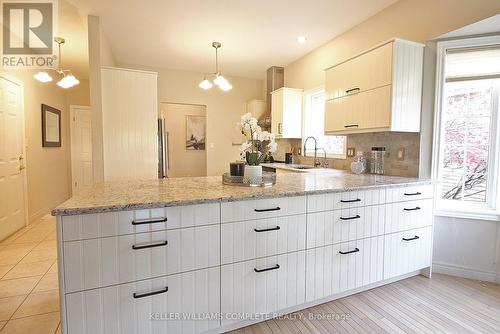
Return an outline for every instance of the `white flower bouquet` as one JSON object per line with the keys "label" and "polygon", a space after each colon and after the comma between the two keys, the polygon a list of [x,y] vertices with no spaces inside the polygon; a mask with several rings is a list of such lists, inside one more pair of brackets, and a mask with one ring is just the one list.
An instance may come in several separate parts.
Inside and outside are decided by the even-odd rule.
{"label": "white flower bouquet", "polygon": [[241,121],[237,125],[242,134],[245,136],[246,140],[241,146],[241,157],[251,166],[257,166],[262,162],[272,153],[276,152],[277,146],[274,135],[266,131],[262,131],[261,127],[257,123],[257,118],[252,117],[251,113],[246,113],[241,117]]}

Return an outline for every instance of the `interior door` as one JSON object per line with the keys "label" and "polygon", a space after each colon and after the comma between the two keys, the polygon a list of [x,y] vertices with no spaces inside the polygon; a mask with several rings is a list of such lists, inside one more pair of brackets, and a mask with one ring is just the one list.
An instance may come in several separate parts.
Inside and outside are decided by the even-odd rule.
{"label": "interior door", "polygon": [[24,146],[24,121],[23,98],[23,86],[0,74],[0,241],[26,225],[27,221],[26,214],[26,194]]}
{"label": "interior door", "polygon": [[70,106],[71,122],[71,157],[72,179],[72,189],[74,195],[83,187],[92,185],[93,181],[92,156],[92,139],[91,116],[91,112],[90,107],[84,106]]}

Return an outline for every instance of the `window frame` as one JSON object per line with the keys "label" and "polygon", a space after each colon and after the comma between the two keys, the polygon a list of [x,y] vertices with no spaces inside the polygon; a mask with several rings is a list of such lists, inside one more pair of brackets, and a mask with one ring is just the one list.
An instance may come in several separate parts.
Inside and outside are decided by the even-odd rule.
{"label": "window frame", "polygon": [[[311,101],[311,97],[314,95],[322,92],[325,93],[325,86],[320,86],[315,88],[303,91],[303,103],[302,124],[302,134],[303,134],[301,142],[302,142],[302,147],[303,149],[306,137],[306,115],[308,110],[310,110]],[[326,155],[328,159],[338,159],[347,160],[347,137],[345,143],[342,154],[327,153]],[[318,157],[323,157],[322,151],[318,152]],[[307,155],[307,152],[303,152],[304,156],[311,157],[310,155]],[[348,137],[344,135],[340,135],[340,136]],[[326,104],[326,98],[325,101]]]}
{"label": "window frame", "polygon": [[437,47],[435,95],[432,165],[432,178],[437,181],[435,184],[434,214],[438,216],[443,216],[461,218],[500,221],[500,152],[498,152],[500,145],[500,107],[497,100],[496,112],[492,113],[491,138],[491,145],[489,151],[489,169],[495,173],[488,173],[486,200],[485,205],[478,205],[471,202],[466,205],[456,205],[465,203],[461,201],[454,204],[449,200],[445,200],[441,198],[441,184],[440,180],[442,168],[441,165],[441,159],[443,155],[444,147],[442,143],[443,127],[442,120],[442,112],[444,104],[445,62],[446,54],[447,50],[452,49],[469,48],[500,45],[500,36],[488,36],[442,41],[437,41]]}

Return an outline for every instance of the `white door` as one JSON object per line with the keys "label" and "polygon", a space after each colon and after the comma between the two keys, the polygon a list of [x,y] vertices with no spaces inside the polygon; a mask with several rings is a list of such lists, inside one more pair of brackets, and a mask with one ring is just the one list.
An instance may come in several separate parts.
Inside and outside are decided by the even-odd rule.
{"label": "white door", "polygon": [[24,136],[23,86],[19,83],[17,83],[0,74],[0,241],[19,229],[25,226],[27,221],[26,214],[26,192],[25,171]]}
{"label": "white door", "polygon": [[82,187],[91,185],[93,182],[92,155],[92,140],[91,117],[91,111],[89,106],[70,106],[71,124],[71,157],[72,179],[72,191],[75,195]]}

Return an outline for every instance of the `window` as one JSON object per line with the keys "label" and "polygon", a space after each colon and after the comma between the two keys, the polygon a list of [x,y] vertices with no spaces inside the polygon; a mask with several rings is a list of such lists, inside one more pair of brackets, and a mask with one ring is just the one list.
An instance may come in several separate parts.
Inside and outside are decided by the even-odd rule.
{"label": "window", "polygon": [[499,172],[499,154],[498,150],[499,130],[498,116],[499,112],[500,72],[500,38],[489,37],[438,43],[438,83],[435,144],[434,169],[435,176],[439,182],[437,211],[448,215],[481,218],[473,213],[490,215],[485,219],[492,219],[491,215],[498,217],[499,208],[497,195]]}
{"label": "window", "polygon": [[[325,135],[324,129],[325,107],[325,98],[324,89],[312,91],[305,93],[304,133],[304,139],[311,136],[317,139],[317,147],[325,149],[326,153],[329,158],[335,158],[346,159],[346,136],[333,136]],[[306,155],[311,156],[314,152],[314,142],[310,140],[307,144],[306,151]],[[321,157],[323,153],[321,150],[318,154]]]}

